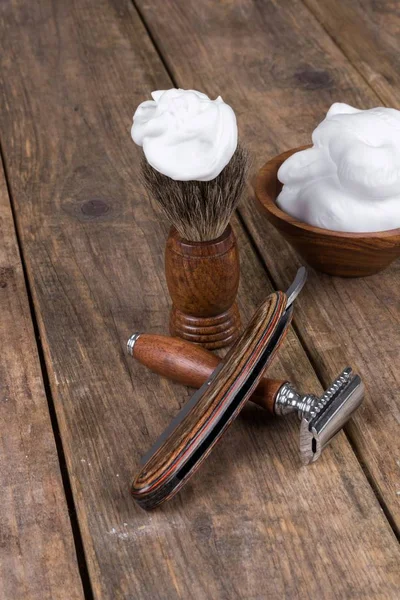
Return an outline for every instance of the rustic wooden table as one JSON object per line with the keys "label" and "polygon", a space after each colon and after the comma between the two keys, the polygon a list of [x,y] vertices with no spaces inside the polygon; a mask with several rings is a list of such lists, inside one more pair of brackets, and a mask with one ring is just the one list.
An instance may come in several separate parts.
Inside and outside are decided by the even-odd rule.
{"label": "rustic wooden table", "polygon": [[[296,306],[294,324],[270,374],[289,378],[304,390],[319,392],[348,363],[362,374],[368,391],[363,408],[313,467],[299,466],[296,419],[274,422],[248,407],[195,478],[174,500],[153,513],[145,513],[130,499],[129,486],[139,458],[186,399],[190,391],[152,375],[125,355],[125,342],[132,331],[167,332],[169,300],[162,266],[167,226],[150,204],[138,181],[139,152],[129,137],[133,109],[155,89],[196,88],[214,97],[220,93],[236,110],[242,138],[255,156],[254,169],[280,151],[309,142],[311,132],[332,102],[339,100],[365,108],[383,104],[399,107],[399,4],[392,1],[329,0],[70,0],[2,0],[0,7],[1,54],[0,135],[3,169],[0,175],[0,323],[2,354],[0,365],[1,451],[0,599],[166,599],[399,598],[400,448],[400,262],[376,277],[346,281],[311,272],[308,283]],[[298,258],[268,223],[249,192],[233,224],[240,243],[242,272],[240,306],[244,322],[272,288],[285,289],[299,264]]]}

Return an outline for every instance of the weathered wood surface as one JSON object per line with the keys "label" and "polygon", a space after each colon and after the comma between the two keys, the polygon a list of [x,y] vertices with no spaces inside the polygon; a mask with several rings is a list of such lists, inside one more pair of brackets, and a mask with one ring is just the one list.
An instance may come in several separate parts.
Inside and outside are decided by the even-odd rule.
{"label": "weathered wood surface", "polygon": [[400,25],[400,4],[395,0],[371,0],[338,2],[334,0],[325,0],[321,3],[317,0],[303,0],[303,1],[346,56],[374,90],[380,99],[379,105],[385,105],[400,109],[399,53]]}
{"label": "weathered wood surface", "polygon": [[[256,169],[279,152],[310,142],[311,132],[335,100],[366,108],[380,104],[380,100],[323,30],[309,11],[298,1],[269,2],[235,1],[229,3],[189,0],[183,2],[165,1],[160,6],[137,0],[138,5],[177,85],[186,88],[198,88],[214,96],[220,93],[237,111],[242,137],[254,152]],[[400,428],[399,423],[400,371],[400,265],[398,261],[383,273],[366,279],[348,280],[311,273],[306,289],[300,298],[295,316],[295,325],[317,371],[326,386],[347,363],[361,372],[368,391],[366,401],[348,430],[357,452],[397,528],[400,523]],[[242,204],[241,213],[275,282],[282,287],[289,283],[292,270],[300,261],[283,239],[268,223],[264,214],[255,202],[248,201]],[[363,59],[368,62],[369,53]]]}
{"label": "weathered wood surface", "polygon": [[[399,585],[399,547],[345,435],[341,435],[312,468],[300,468],[297,446],[298,426],[296,419],[273,422],[258,409],[249,407],[186,489],[160,510],[147,514],[133,503],[128,489],[139,458],[188,396],[184,388],[159,379],[125,356],[125,341],[133,330],[167,332],[169,301],[163,269],[163,252],[168,229],[153,210],[138,183],[139,153],[128,136],[133,109],[151,90],[172,85],[132,5],[128,1],[64,2],[10,0],[1,2],[1,138],[37,312],[44,350],[95,598],[255,598],[397,598]],[[272,289],[264,270],[242,230],[235,224],[241,250],[242,278],[239,300],[244,322]],[[320,388],[304,351],[291,329],[270,376],[287,377],[304,390],[318,392]],[[200,49],[211,61],[183,83],[207,89],[209,68],[219,59],[212,47]],[[251,145],[256,148],[254,117],[238,112]],[[172,25],[175,17],[187,20],[168,2],[157,4],[159,12]],[[237,90],[243,101],[252,93],[261,106],[265,91],[246,90],[244,86]],[[296,271],[285,249],[282,261],[287,279]],[[225,91],[230,71],[220,66],[218,89]],[[292,81],[307,81],[314,76],[307,71]],[[308,132],[315,116],[311,112],[303,126]],[[293,28],[296,15],[279,25]],[[192,45],[186,59],[195,66]],[[312,309],[317,312],[314,298],[307,292]],[[231,35],[221,21],[223,35]],[[255,42],[249,36],[249,54]],[[285,93],[294,98],[289,84]]]}
{"label": "weathered wood surface", "polygon": [[1,349],[0,372],[0,408],[1,424],[0,447],[0,599],[5,600],[80,600],[83,596],[73,538],[43,382],[41,373],[23,273],[3,171],[0,163],[0,329]]}

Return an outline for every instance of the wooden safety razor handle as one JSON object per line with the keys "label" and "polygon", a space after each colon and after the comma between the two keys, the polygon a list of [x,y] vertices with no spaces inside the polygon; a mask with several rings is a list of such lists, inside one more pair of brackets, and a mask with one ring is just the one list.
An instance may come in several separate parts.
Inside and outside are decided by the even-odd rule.
{"label": "wooden safety razor handle", "polygon": [[[169,379],[194,388],[199,388],[208,380],[212,373],[221,361],[219,357],[198,345],[178,338],[161,335],[145,334],[140,334],[133,347],[133,357],[154,372]],[[257,387],[249,399],[273,415],[276,394],[285,382],[263,377]]]}

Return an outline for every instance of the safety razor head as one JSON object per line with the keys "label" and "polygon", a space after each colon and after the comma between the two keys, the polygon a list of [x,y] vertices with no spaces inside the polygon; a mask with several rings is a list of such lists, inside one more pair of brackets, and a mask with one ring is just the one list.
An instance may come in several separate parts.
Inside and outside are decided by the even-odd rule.
{"label": "safety razor head", "polygon": [[362,402],[365,390],[363,382],[358,375],[352,375],[351,368],[346,368],[338,377],[328,389],[321,398],[309,397],[311,401],[303,403],[302,417],[300,429],[300,455],[303,464],[309,464],[317,460],[326,446],[342,428]]}

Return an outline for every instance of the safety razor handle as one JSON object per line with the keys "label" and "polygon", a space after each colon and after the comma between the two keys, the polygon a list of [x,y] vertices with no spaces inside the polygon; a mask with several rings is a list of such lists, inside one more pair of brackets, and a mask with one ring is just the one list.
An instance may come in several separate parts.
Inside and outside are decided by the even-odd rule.
{"label": "safety razor handle", "polygon": [[[200,388],[208,379],[221,361],[219,357],[199,346],[178,338],[161,335],[147,334],[136,335],[135,341],[131,349],[131,353],[135,359],[155,373],[182,384],[195,388]],[[269,412],[273,415],[276,396],[280,388],[284,385],[284,381],[269,379],[263,377],[250,398],[250,400]]]}

